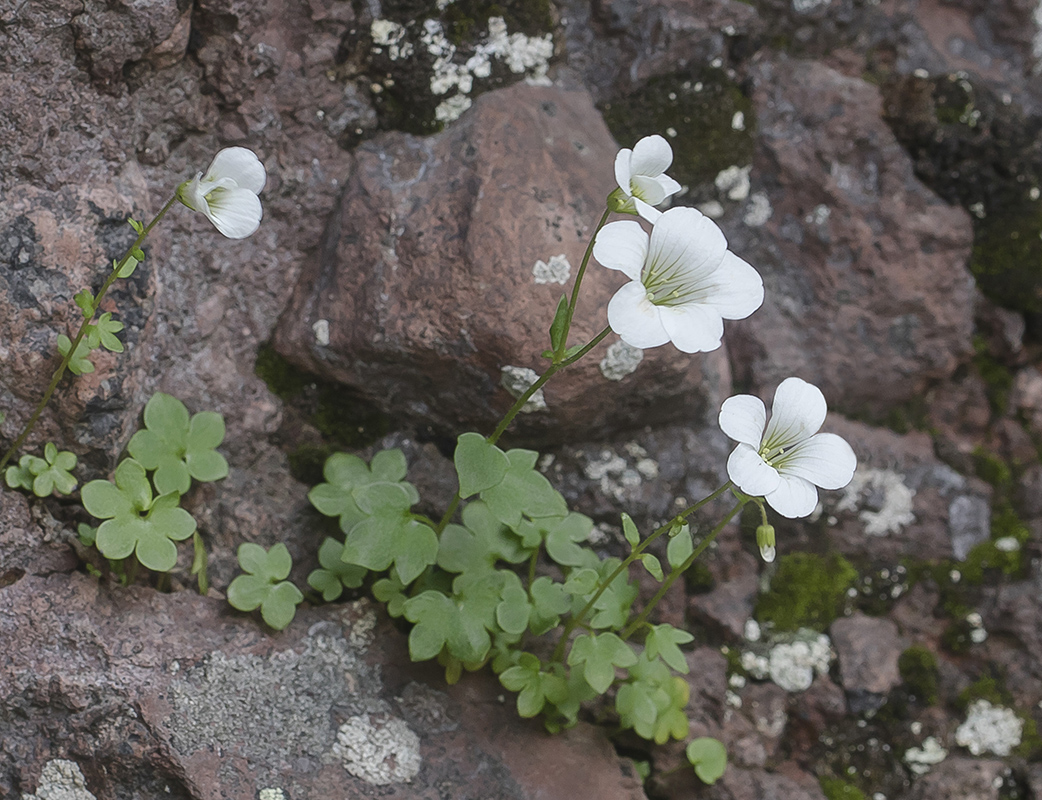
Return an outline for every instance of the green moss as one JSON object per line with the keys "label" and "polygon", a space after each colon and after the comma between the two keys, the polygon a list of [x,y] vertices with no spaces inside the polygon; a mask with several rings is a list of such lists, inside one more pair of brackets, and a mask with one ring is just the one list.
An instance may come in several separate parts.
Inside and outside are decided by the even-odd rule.
{"label": "green moss", "polygon": [[987,207],[985,218],[976,220],[974,241],[969,266],[983,292],[995,302],[1008,308],[1036,314],[1042,312],[1042,201],[1026,199],[1009,201]]}
{"label": "green moss", "polygon": [[1037,725],[1033,717],[1029,714],[1018,714],[1024,722],[1022,733],[1021,744],[1014,750],[1013,754],[1031,762],[1037,762],[1042,756],[1042,738],[1039,734]]}
{"label": "green moss", "polygon": [[[683,185],[691,187],[693,198],[698,199],[697,187],[702,186],[705,200],[716,195],[709,190],[718,172],[732,166],[743,166],[751,163],[754,145],[754,112],[751,100],[722,70],[707,68],[700,71],[654,78],[634,93],[616,98],[601,107],[604,118],[615,139],[623,146],[631,147],[642,137],[655,133],[668,138],[675,154],[669,174]],[[734,130],[732,122],[737,112],[744,114],[744,130]]]}
{"label": "green moss", "polygon": [[323,482],[323,469],[326,459],[340,448],[329,445],[317,445],[303,444],[288,454],[288,458],[290,473],[296,480],[310,486]]}
{"label": "green moss", "polygon": [[1001,416],[1005,414],[1009,406],[1009,397],[1013,386],[1014,378],[1011,370],[990,354],[987,342],[982,336],[975,336],[973,344],[975,353],[973,363],[986,386],[989,403],[994,414]]}
{"label": "green moss", "polygon": [[974,469],[977,475],[999,491],[1006,492],[1011,485],[1013,479],[1011,467],[997,456],[979,446],[973,450],[973,459]]}
{"label": "green moss", "polygon": [[793,631],[803,627],[823,631],[844,611],[848,592],[859,576],[851,563],[837,553],[824,556],[806,553],[793,553],[782,557],[771,583],[770,591],[760,596],[756,606],[756,618],[762,622],[772,623],[776,630]]}
{"label": "green moss", "polygon": [[684,573],[683,578],[688,591],[695,594],[701,594],[711,591],[715,585],[715,581],[709,568],[702,561],[695,561],[689,569]]}
{"label": "green moss", "polygon": [[[255,365],[255,373],[264,380],[271,392],[286,402],[287,409],[301,420],[317,428],[327,441],[339,447],[360,448],[372,443],[392,430],[390,418],[353,394],[350,390],[339,384],[321,379],[293,365],[277,353],[269,343],[259,348]],[[304,447],[290,454],[291,466],[302,474],[313,472],[311,462],[318,456]]]}
{"label": "green moss", "polygon": [[553,23],[549,0],[501,0],[495,3],[484,0],[456,0],[447,6],[442,16],[449,38],[457,45],[473,40],[487,31],[487,21],[493,17],[502,17],[510,33],[519,32],[532,37],[552,31]]}
{"label": "green moss", "polygon": [[823,777],[818,780],[822,790],[827,800],[867,800],[866,795],[854,784],[839,778]]}
{"label": "green moss", "polygon": [[265,343],[258,348],[254,371],[266,384],[273,394],[284,400],[289,400],[304,391],[306,387],[314,384],[314,376],[293,365],[279,354],[270,343]]}
{"label": "green moss", "polygon": [[977,700],[985,700],[993,705],[1010,707],[1013,703],[1012,698],[1003,681],[994,675],[989,674],[981,677],[972,683],[959,694],[957,700],[957,705],[960,711],[965,712],[972,703]]}
{"label": "green moss", "polygon": [[900,656],[898,662],[899,671],[903,682],[919,701],[927,705],[936,705],[938,698],[937,692],[938,686],[938,670],[936,657],[931,650],[919,645],[915,645],[905,650]]}

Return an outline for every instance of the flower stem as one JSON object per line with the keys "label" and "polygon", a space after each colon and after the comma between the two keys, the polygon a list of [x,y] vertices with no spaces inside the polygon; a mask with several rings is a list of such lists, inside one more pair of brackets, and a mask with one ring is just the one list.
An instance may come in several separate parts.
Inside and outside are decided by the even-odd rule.
{"label": "flower stem", "polygon": [[563,360],[567,345],[568,336],[577,303],[580,288],[598,233],[605,224],[611,212],[611,208],[606,208],[595,229],[591,236],[575,280],[568,306],[564,331],[558,349],[554,354],[553,359],[555,363]]}
{"label": "flower stem", "polygon": [[740,500],[734,507],[721,521],[699,544],[688,558],[678,567],[671,572],[655,594],[637,617],[620,632],[620,638],[626,640],[645,623],[648,617],[658,603],[679,577],[683,574],[715,539],[722,529],[726,526],[748,501]]}
{"label": "flower stem", "polygon": [[[589,342],[569,358],[549,366],[545,372],[522,394],[518,398],[502,419],[494,431],[486,439],[491,444],[495,444],[525,404],[553,375],[581,359],[606,337],[611,331],[610,326],[605,328]],[[440,535],[457,509],[461,500],[458,489],[452,499],[447,510],[435,528],[435,533]]]}
{"label": "flower stem", "polygon": [[55,372],[41,400],[33,412],[22,431],[0,460],[0,471],[7,464],[22,445],[35,425],[55,391],[78,347],[100,306],[102,300],[135,250],[139,249],[153,228],[163,217],[176,200],[176,194],[163,207],[139,235],[110,273],[94,300],[93,306],[94,312],[90,317],[85,317],[77,334]]}
{"label": "flower stem", "polygon": [[[692,513],[723,494],[731,487],[732,483],[728,481],[711,494],[679,513],[669,522],[661,526],[634,547],[632,551],[599,587],[584,607],[573,617],[569,619],[555,648],[551,661],[559,661],[563,655],[563,651],[569,636],[575,628],[581,625],[586,616],[593,608],[596,602],[612,583],[635,562],[648,546],[659,537],[681,523]],[[705,548],[700,545],[699,554]]]}

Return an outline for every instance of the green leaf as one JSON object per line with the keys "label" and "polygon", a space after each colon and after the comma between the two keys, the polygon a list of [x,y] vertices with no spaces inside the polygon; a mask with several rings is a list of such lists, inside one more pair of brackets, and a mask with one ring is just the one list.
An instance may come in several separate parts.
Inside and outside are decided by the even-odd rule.
{"label": "green leaf", "polygon": [[566,295],[562,295],[557,307],[552,323],[549,330],[551,343],[551,348],[555,353],[561,348],[566,331],[568,312],[568,299]]}
{"label": "green leaf", "polygon": [[[87,342],[81,339],[69,360],[68,365],[69,370],[77,375],[93,373],[95,368],[89,357],[90,353],[90,348]],[[60,334],[57,338],[57,347],[59,352],[64,358],[68,355],[72,347],[72,341],[65,334]]]}
{"label": "green leaf", "polygon": [[405,602],[403,610],[405,618],[415,624],[409,636],[410,657],[415,661],[429,660],[440,653],[450,635],[451,626],[458,617],[458,610],[451,600],[441,593],[429,590]]}
{"label": "green leaf", "polygon": [[651,627],[645,641],[645,654],[650,660],[660,656],[672,669],[683,674],[687,674],[689,670],[686,660],[678,645],[691,642],[694,638],[689,632],[678,629],[668,624],[659,624]]}
{"label": "green leaf", "polygon": [[286,580],[273,586],[261,604],[261,611],[264,622],[275,630],[282,630],[289,625],[295,615],[296,607],[304,599],[302,593],[291,583]]}
{"label": "green leaf", "polygon": [[523,514],[534,519],[545,517],[564,517],[569,513],[566,502],[545,477],[534,468],[539,453],[521,449],[514,449],[505,454],[508,460],[508,470],[497,484],[481,492],[481,499],[487,503],[494,516],[507,526],[516,527],[520,522]]}
{"label": "green leaf", "polygon": [[128,223],[139,235],[143,233],[145,228],[143,223],[138,221],[131,217],[128,217]]}
{"label": "green leaf", "polygon": [[221,414],[210,411],[204,411],[193,415],[189,421],[186,442],[188,452],[213,450],[223,442],[226,431],[224,419]]}
{"label": "green leaf", "polygon": [[[117,272],[117,277],[122,278],[130,278],[143,258],[138,258],[132,254],[127,256],[121,267],[117,261],[113,261],[113,267]],[[141,251],[135,251],[140,253]]]}
{"label": "green leaf", "polygon": [[599,575],[595,570],[588,568],[573,570],[567,579],[564,585],[564,590],[571,594],[580,596],[590,594],[596,589],[599,579]]}
{"label": "green leaf", "polygon": [[87,289],[83,289],[74,296],[74,301],[81,310],[85,318],[89,319],[93,317],[95,310],[95,299],[93,294]]}
{"label": "green leaf", "polygon": [[81,492],[81,500],[86,510],[93,516],[99,519],[108,519],[125,516],[136,513],[132,501],[110,482],[103,480],[94,480],[85,485]]}
{"label": "green leaf", "polygon": [[631,548],[635,546],[639,543],[639,533],[637,528],[631,517],[627,513],[622,513],[621,517],[624,535]]}
{"label": "green leaf", "polygon": [[689,527],[685,523],[676,533],[672,535],[667,546],[667,560],[670,566],[674,569],[679,568],[690,556],[693,552],[693,542]]}
{"label": "green leaf", "polygon": [[18,465],[10,465],[5,472],[5,480],[9,488],[20,488],[32,491],[35,476],[41,470],[33,471],[36,462],[41,462],[44,469],[48,466],[44,460],[30,455],[24,455],[19,460]]}
{"label": "green leaf", "polygon": [[223,455],[213,450],[196,452],[189,451],[186,455],[184,464],[187,472],[193,479],[202,482],[213,482],[226,478],[229,473],[229,466]]}
{"label": "green leaf", "polygon": [[640,561],[650,574],[659,582],[663,581],[664,575],[658,558],[652,554],[648,553],[643,553],[640,557]]}
{"label": "green leaf", "polygon": [[687,759],[692,764],[699,779],[709,785],[714,784],[725,772],[727,764],[727,751],[723,743],[713,737],[699,737],[688,744],[686,750]]}
{"label": "green leaf", "polygon": [[310,585],[322,594],[325,602],[332,602],[341,595],[344,587],[355,588],[360,587],[368,570],[357,565],[345,563],[341,557],[345,548],[342,542],[327,536],[318,550],[319,562],[322,568],[312,571],[307,580]]}
{"label": "green leaf", "polygon": [[612,632],[590,635],[580,635],[574,642],[567,661],[569,666],[583,665],[583,676],[591,687],[600,694],[605,693],[615,679],[615,667],[626,668],[637,663],[637,657],[629,645]]}
{"label": "green leaf", "polygon": [[152,526],[145,525],[139,535],[135,550],[135,554],[140,563],[151,570],[159,572],[167,572],[176,565],[177,557],[177,549],[171,540],[159,532]]}
{"label": "green leaf", "polygon": [[408,520],[396,530],[394,535],[395,555],[395,570],[402,582],[407,585],[417,578],[426,568],[436,562],[438,554],[438,537],[429,526],[416,520]]}
{"label": "green leaf", "polygon": [[254,543],[241,543],[238,552],[239,565],[249,574],[237,576],[228,587],[229,604],[240,610],[251,611],[260,606],[263,621],[275,630],[283,630],[295,616],[296,605],[303,601],[303,595],[293,584],[284,580],[292,568],[292,559],[284,543],[277,543],[268,550]]}
{"label": "green leaf", "polygon": [[320,593],[325,602],[332,602],[339,598],[343,591],[343,586],[337,575],[330,571],[325,569],[315,569],[308,575],[307,582],[310,586]]}
{"label": "green leaf", "polygon": [[530,590],[532,601],[532,609],[529,620],[529,625],[532,633],[538,636],[543,634],[556,627],[559,623],[561,615],[568,612],[571,606],[570,597],[563,584],[554,582],[549,576],[541,576],[532,583]]}
{"label": "green leaf", "polygon": [[135,516],[123,516],[105,521],[99,526],[96,537],[96,544],[99,551],[107,558],[114,560],[119,560],[129,557],[134,551],[139,540],[145,533],[147,526],[144,520]]}
{"label": "green leaf", "polygon": [[146,404],[144,411],[144,421],[147,428],[158,436],[169,445],[182,448],[186,446],[189,427],[189,412],[183,403],[171,395],[161,392],[156,392]]}
{"label": "green leaf", "polygon": [[469,432],[460,435],[454,457],[454,462],[459,479],[461,498],[466,498],[495,486],[502,481],[510,465],[506,454],[496,446],[491,444],[480,434]]}
{"label": "green leaf", "polygon": [[227,590],[227,597],[230,604],[236,609],[247,612],[252,611],[259,607],[268,593],[271,586],[270,582],[256,575],[240,575],[233,579]]}
{"label": "green leaf", "polygon": [[496,620],[502,630],[508,633],[518,635],[524,633],[528,626],[532,608],[528,601],[528,596],[519,583],[515,585],[509,585],[504,588],[502,594],[502,600],[496,608]]}
{"label": "green leaf", "polygon": [[555,520],[549,528],[546,539],[546,546],[547,554],[557,563],[563,566],[579,567],[587,562],[587,553],[577,543],[587,541],[594,524],[590,518],[578,513],[570,512],[563,519]]}
{"label": "green leaf", "polygon": [[147,478],[144,467],[133,459],[124,459],[116,468],[114,478],[116,485],[124,496],[128,499],[135,510],[141,512],[147,512],[152,506],[152,490]]}
{"label": "green leaf", "polygon": [[369,469],[374,479],[380,481],[395,482],[402,481],[407,473],[407,463],[404,453],[399,449],[390,449],[376,453],[370,463]]}
{"label": "green leaf", "polygon": [[101,346],[110,351],[120,353],[124,352],[124,346],[115,334],[123,330],[124,326],[122,322],[111,320],[112,312],[107,312],[101,315],[97,323],[91,327],[89,345],[93,348]]}
{"label": "green leaf", "polygon": [[368,487],[373,485],[397,487],[404,496],[404,503],[399,496],[393,503],[405,510],[420,499],[413,485],[397,479],[404,475],[405,459],[399,450],[377,452],[373,459],[375,473],[360,459],[353,455],[338,453],[331,455],[326,461],[323,472],[326,482],[318,485],[309,492],[309,500],[323,515],[339,517],[341,530],[346,534],[369,516],[370,512],[360,508],[357,501],[362,499],[368,508],[387,504],[381,493],[392,492],[396,490],[376,489],[378,494],[369,500],[364,500],[368,495]]}
{"label": "green leaf", "polygon": [[404,585],[393,575],[387,578],[381,579],[373,584],[372,590],[375,598],[386,605],[389,615],[394,618],[402,617],[404,610],[404,605],[408,599],[404,593]]}

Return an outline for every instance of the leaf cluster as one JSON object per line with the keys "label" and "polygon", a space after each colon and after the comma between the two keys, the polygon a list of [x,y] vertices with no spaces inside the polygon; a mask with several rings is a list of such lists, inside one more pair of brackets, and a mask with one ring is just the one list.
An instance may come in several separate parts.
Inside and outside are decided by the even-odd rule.
{"label": "leaf cluster", "polygon": [[32,491],[37,497],[46,497],[56,491],[60,494],[70,494],[76,489],[77,481],[70,471],[76,467],[77,457],[69,451],[59,451],[53,443],[48,442],[44,449],[44,458],[28,455],[21,456],[18,464],[9,466],[5,472],[5,481],[10,488],[20,488]]}
{"label": "leaf cluster", "polygon": [[227,595],[229,603],[236,609],[248,612],[260,608],[263,621],[275,630],[283,630],[295,617],[296,607],[304,598],[298,588],[286,579],[292,567],[292,559],[284,543],[277,543],[268,550],[254,543],[247,542],[240,545],[237,555],[239,564],[246,574],[238,575],[229,585]]}

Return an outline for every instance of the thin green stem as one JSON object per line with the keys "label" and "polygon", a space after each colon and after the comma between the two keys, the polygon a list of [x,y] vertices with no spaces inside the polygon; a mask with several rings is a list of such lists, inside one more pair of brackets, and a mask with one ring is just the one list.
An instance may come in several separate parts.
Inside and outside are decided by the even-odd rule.
{"label": "thin green stem", "polygon": [[712,543],[720,532],[733,518],[749,500],[740,500],[735,506],[721,521],[700,543],[686,560],[669,574],[656,593],[646,605],[639,615],[621,631],[620,636],[623,640],[627,639],[646,622],[648,617],[658,603],[676,581]]}
{"label": "thin green stem", "polygon": [[611,212],[611,208],[606,208],[595,229],[591,236],[580,266],[576,276],[568,306],[564,331],[558,349],[554,354],[554,362],[561,361],[567,348],[568,335],[577,304],[580,287],[598,234],[605,224]]}
{"label": "thin green stem", "polygon": [[[493,432],[486,439],[491,444],[495,444],[509,426],[525,404],[555,374],[579,360],[588,353],[607,336],[612,332],[609,325],[578,351],[566,360],[551,365],[524,393],[520,395]],[[447,510],[435,528],[436,534],[440,535],[458,508],[462,498],[457,490],[452,499]]]}
{"label": "thin green stem", "polygon": [[578,627],[582,625],[585,618],[600,597],[615,580],[634,563],[649,545],[662,535],[681,523],[692,513],[723,494],[733,485],[728,481],[711,494],[679,513],[669,522],[661,526],[634,547],[631,552],[599,587],[584,607],[574,616],[567,621],[555,649],[552,660],[556,661],[560,660],[570,634]]}
{"label": "thin green stem", "polygon": [[53,395],[70,362],[100,307],[101,301],[133,253],[140,247],[156,224],[161,220],[176,200],[176,193],[143,230],[113,269],[99,291],[93,303],[94,313],[89,317],[85,317],[78,332],[72,341],[68,351],[55,371],[49,384],[41,400],[33,412],[22,431],[0,460],[0,471],[5,466],[24,443]]}
{"label": "thin green stem", "polygon": [[532,599],[532,586],[536,578],[536,571],[540,548],[538,545],[534,550],[530,558],[528,568],[528,590],[529,598]]}

